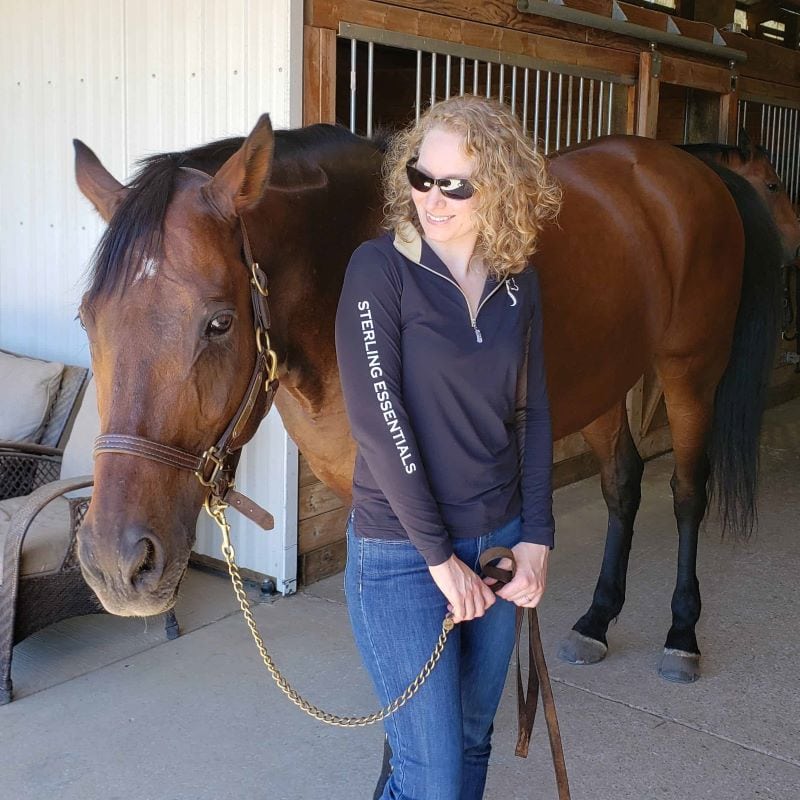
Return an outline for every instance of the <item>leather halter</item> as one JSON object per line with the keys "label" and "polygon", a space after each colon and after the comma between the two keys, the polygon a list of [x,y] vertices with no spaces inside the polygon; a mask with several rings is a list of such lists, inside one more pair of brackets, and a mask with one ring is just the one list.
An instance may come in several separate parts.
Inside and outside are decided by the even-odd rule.
{"label": "leather halter", "polygon": [[208,488],[208,495],[231,505],[266,530],[273,527],[272,515],[233,489],[239,449],[248,441],[243,437],[253,414],[258,408],[260,415],[259,421],[270,411],[279,383],[277,376],[277,355],[270,345],[269,332],[271,321],[268,303],[268,283],[266,275],[254,258],[244,222],[240,217],[245,263],[250,274],[250,287],[257,352],[253,371],[246,391],[236,413],[217,442],[200,454],[191,452],[134,435],[114,433],[101,435],[95,439],[94,454],[117,453],[137,456],[178,469],[192,471],[203,486]]}

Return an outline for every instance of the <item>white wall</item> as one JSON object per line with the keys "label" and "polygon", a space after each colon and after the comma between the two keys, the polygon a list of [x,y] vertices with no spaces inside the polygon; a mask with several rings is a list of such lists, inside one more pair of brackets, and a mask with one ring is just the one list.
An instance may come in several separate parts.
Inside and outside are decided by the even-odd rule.
{"label": "white wall", "polygon": [[[302,0],[0,0],[0,317],[0,347],[88,366],[89,358],[86,336],[74,320],[90,255],[102,231],[102,222],[74,185],[72,137],[84,140],[119,179],[128,179],[137,160],[152,153],[189,147],[217,138],[248,133],[261,112],[268,111],[276,128],[301,125],[302,71]],[[291,588],[296,562],[296,452],[276,416],[271,415],[245,453],[240,469],[239,487],[276,515],[276,532],[265,534],[251,524],[235,519],[235,541],[242,565],[277,577]],[[218,557],[217,533],[201,522],[196,550]]]}

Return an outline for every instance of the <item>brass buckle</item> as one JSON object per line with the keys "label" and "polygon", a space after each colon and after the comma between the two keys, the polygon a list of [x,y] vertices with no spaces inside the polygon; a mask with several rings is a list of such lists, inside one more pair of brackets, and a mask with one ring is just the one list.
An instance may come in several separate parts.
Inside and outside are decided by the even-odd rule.
{"label": "brass buckle", "polygon": [[[219,480],[220,474],[224,469],[224,460],[215,447],[211,447],[202,454],[203,463],[199,469],[195,471],[195,474],[201,484],[206,487],[216,489]],[[205,472],[209,464],[213,464],[213,469],[209,478],[205,479]]]}
{"label": "brass buckle", "polygon": [[270,338],[268,332],[264,330],[261,326],[255,326],[255,337],[257,352],[261,355],[265,350],[270,351]]}
{"label": "brass buckle", "polygon": [[266,275],[257,262],[253,262],[251,266],[251,282],[261,296],[266,297],[269,295]]}
{"label": "brass buckle", "polygon": [[276,352],[272,348],[268,349],[266,354],[268,375],[267,382],[267,387],[276,379],[278,366],[278,361]]}

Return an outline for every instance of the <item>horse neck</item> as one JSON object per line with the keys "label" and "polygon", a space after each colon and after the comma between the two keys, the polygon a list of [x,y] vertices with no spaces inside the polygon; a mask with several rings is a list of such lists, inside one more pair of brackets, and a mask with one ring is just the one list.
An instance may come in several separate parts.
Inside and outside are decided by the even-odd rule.
{"label": "horse neck", "polygon": [[282,369],[284,385],[297,393],[310,413],[320,413],[339,390],[334,337],[335,313],[346,268],[352,253],[362,241],[378,234],[378,225],[380,161],[372,148],[362,147],[335,160],[316,164],[326,179],[309,188],[268,190],[264,201],[247,221],[254,247],[254,254],[267,273],[270,287],[270,307],[275,343]]}

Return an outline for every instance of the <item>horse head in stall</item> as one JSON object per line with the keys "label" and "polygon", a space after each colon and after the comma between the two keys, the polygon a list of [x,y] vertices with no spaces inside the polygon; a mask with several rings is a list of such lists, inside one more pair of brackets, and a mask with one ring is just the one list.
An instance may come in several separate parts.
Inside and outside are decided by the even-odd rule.
{"label": "horse head in stall", "polygon": [[[210,490],[194,474],[163,455],[178,452],[199,459],[201,477],[215,467],[201,456],[228,433],[229,424],[243,405],[249,405],[230,443],[235,451],[253,436],[271,398],[252,381],[263,347],[263,335],[255,332],[256,303],[251,299],[251,271],[243,257],[243,224],[248,221],[255,257],[268,267],[270,288],[281,300],[273,310],[271,334],[275,363],[281,374],[282,388],[278,402],[289,430],[301,444],[309,436],[299,426],[327,402],[329,375],[336,381],[333,322],[343,268],[356,244],[375,233],[380,149],[343,131],[327,126],[275,134],[264,115],[246,139],[230,139],[181,153],[160,155],[147,159],[128,187],[118,183],[86,145],[76,141],[76,174],[79,187],[109,225],[95,253],[91,283],[79,311],[88,334],[96,382],[102,439],[109,445],[96,450],[94,496],[79,536],[79,554],[85,578],[108,610],[121,615],[150,615],[171,608],[191,551],[198,511]],[[339,446],[343,467],[326,457],[328,482],[349,492],[350,444],[327,439],[329,447]]]}
{"label": "horse head in stall", "polygon": [[781,236],[784,263],[790,263],[800,256],[800,222],[788,196],[786,183],[778,175],[767,150],[763,146],[753,144],[745,130],[741,129],[739,135],[739,144],[735,146],[712,143],[681,145],[682,149],[704,160],[718,163],[742,176],[752,185],[767,208]]}

